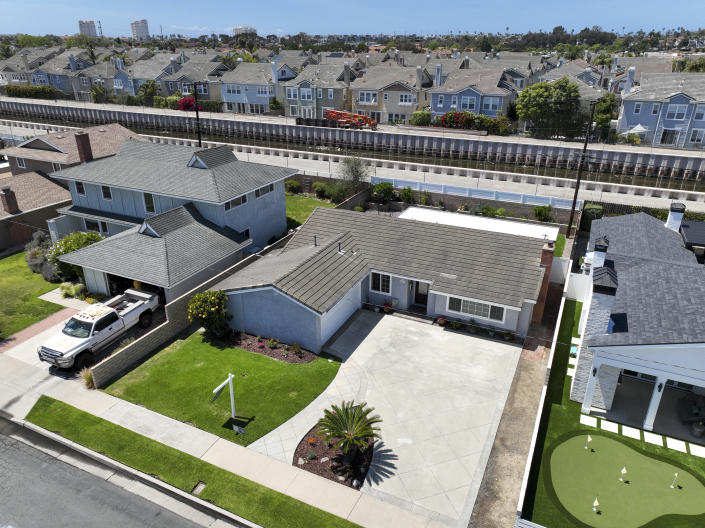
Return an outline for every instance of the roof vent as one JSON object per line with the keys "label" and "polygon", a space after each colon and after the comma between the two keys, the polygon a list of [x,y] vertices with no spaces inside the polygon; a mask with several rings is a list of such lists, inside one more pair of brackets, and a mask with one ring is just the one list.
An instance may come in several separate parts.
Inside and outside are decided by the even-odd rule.
{"label": "roof vent", "polygon": [[457,275],[453,274],[443,273],[438,274],[443,278],[455,280],[457,279]]}

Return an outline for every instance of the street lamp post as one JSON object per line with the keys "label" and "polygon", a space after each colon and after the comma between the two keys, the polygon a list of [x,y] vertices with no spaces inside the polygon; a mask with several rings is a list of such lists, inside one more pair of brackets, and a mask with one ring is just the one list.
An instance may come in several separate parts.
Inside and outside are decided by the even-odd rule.
{"label": "street lamp post", "polygon": [[198,95],[198,89],[199,85],[208,84],[201,81],[195,81],[193,85],[194,87],[194,101],[196,116],[196,127],[197,131],[198,143],[199,148],[203,147],[202,146],[202,140],[200,124],[199,108]]}
{"label": "street lamp post", "polygon": [[574,195],[572,203],[570,215],[567,228],[567,235],[569,239],[571,235],[572,226],[581,179],[588,144],[592,128],[592,124],[594,116],[596,104],[596,100],[589,104],[591,108],[582,152],[579,160]]}

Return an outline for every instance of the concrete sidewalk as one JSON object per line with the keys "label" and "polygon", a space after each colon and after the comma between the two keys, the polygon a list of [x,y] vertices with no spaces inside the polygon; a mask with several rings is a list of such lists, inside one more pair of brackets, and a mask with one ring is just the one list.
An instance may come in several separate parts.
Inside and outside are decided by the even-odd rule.
{"label": "concrete sidewalk", "polygon": [[21,424],[41,394],[51,397],[196,457],[313,506],[366,527],[378,528],[437,528],[444,525],[373,497],[333,482],[183,423],[99,391],[89,390],[76,380],[66,380],[52,375],[44,365],[35,366],[6,353],[0,354],[0,413]]}

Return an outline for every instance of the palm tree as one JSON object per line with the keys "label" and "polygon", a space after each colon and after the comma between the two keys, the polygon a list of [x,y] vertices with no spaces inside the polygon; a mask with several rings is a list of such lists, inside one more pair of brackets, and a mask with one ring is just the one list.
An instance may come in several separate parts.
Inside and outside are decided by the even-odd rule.
{"label": "palm tree", "polygon": [[331,409],[325,409],[323,418],[318,421],[318,429],[326,441],[331,442],[335,448],[341,448],[345,456],[344,463],[350,464],[354,459],[360,449],[365,450],[369,438],[379,438],[379,427],[374,426],[382,421],[379,415],[370,415],[375,409],[367,406],[366,402],[357,405],[352,401],[347,402],[343,401],[341,405],[332,405]]}
{"label": "palm tree", "polygon": [[157,88],[156,84],[154,80],[150,80],[141,85],[138,92],[142,97],[144,102],[149,106],[153,106],[154,97],[157,95]]}

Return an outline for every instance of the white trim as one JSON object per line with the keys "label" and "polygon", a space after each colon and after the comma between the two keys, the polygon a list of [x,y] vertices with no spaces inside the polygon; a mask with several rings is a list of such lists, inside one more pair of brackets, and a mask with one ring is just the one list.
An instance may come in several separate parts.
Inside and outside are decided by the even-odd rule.
{"label": "white trim", "polygon": [[153,234],[156,238],[161,238],[159,234],[145,221],[146,222],[143,222],[138,232],[143,235],[146,231],[148,231]]}
{"label": "white trim", "polygon": [[[82,216],[85,231],[96,232],[101,235],[108,234],[109,231],[108,226],[108,222],[103,220],[96,220],[91,218],[83,217]],[[89,229],[87,226],[87,221],[90,221],[94,223],[98,224],[98,229],[97,231]],[[101,224],[105,224],[106,229],[104,231]]]}
{"label": "white trim", "polygon": [[[375,271],[370,271],[369,275],[368,286],[369,291],[375,293],[385,295],[391,295],[392,291],[392,275],[387,273]],[[389,279],[389,290],[388,292],[380,290],[373,289],[372,284],[372,275],[374,272],[380,276],[380,288],[382,285],[382,276],[387,276]]]}
{"label": "white trim", "polygon": [[466,297],[461,295],[448,293],[434,290],[430,290],[429,293],[433,293],[437,295],[457,297],[463,300],[467,300],[469,301],[495,305],[507,309],[521,312],[521,308],[514,307],[495,302],[488,301],[484,299],[479,299]]}
{"label": "white trim", "polygon": [[[33,137],[28,139],[17,145],[15,146],[18,147],[23,147],[27,144],[35,140],[40,141],[45,144],[53,148],[57,151],[65,154],[66,152],[52,144],[50,142],[43,138],[39,136],[35,136]],[[68,130],[67,133],[69,133]]]}
{"label": "white trim", "polygon": [[[107,185],[100,184],[100,196],[102,200],[108,201],[112,201],[113,198],[112,194],[112,190],[111,186]],[[108,198],[105,197],[104,188],[107,188],[109,191],[110,197]]]}
{"label": "white trim", "polygon": [[[142,192],[143,203],[146,215],[152,215],[156,214],[156,202],[154,199],[154,194],[146,192]],[[146,195],[148,195],[149,194],[152,198],[152,205],[154,210],[153,211],[149,211],[147,207],[146,200]]]}
{"label": "white trim", "polygon": [[432,281],[403,275],[400,275],[393,273],[372,268],[368,274],[368,275],[374,272],[382,274],[390,275],[392,277],[403,279],[410,280],[432,284]]}
{"label": "white trim", "polygon": [[[465,317],[469,317],[472,319],[478,318],[482,320],[491,321],[495,323],[501,324],[505,324],[506,314],[506,309],[502,306],[493,304],[486,301],[474,301],[468,300],[458,296],[452,296],[450,295],[446,297],[446,311],[450,313],[456,313]],[[461,300],[461,305],[463,300],[467,300],[467,302],[473,302],[477,304],[483,304],[488,306],[489,308],[487,317],[455,310],[450,309],[449,305],[451,297]],[[501,320],[494,319],[489,316],[491,314],[491,310],[493,306],[499,307],[503,309],[502,316]]]}
{"label": "white trim", "polygon": [[[86,192],[85,185],[82,181],[75,180],[74,183],[77,195],[82,196],[86,196]],[[80,184],[83,190],[83,192],[80,192],[78,189],[78,185]]]}
{"label": "white trim", "polygon": [[258,287],[252,288],[225,292],[227,296],[247,293],[269,290],[273,291],[278,294],[290,300],[296,304],[304,308],[310,312],[320,317],[323,315],[302,303],[296,299],[285,293],[273,286],[264,286],[262,287]]}
{"label": "white trim", "polygon": [[16,161],[17,166],[20,168],[26,168],[25,158],[16,157],[15,159]]}

